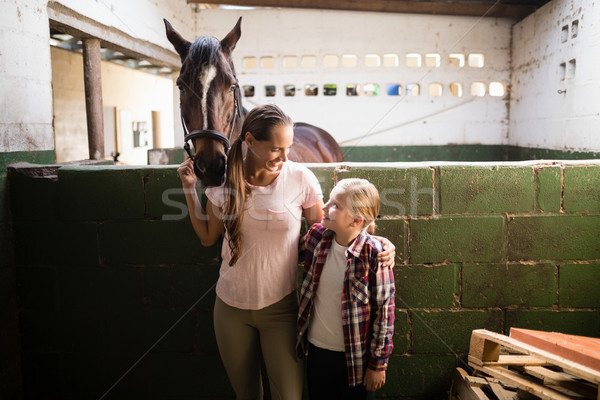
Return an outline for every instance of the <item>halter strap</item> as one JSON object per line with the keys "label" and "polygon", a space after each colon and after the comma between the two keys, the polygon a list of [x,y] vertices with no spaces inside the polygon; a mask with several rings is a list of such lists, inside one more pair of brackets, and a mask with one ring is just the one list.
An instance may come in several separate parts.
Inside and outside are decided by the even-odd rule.
{"label": "halter strap", "polygon": [[[200,130],[194,130],[191,132],[188,131],[180,106],[180,112],[184,135],[184,148],[192,160],[195,158],[191,152],[188,141],[199,138],[207,138],[216,140],[222,143],[225,148],[225,154],[227,155],[231,147],[229,138],[224,135],[220,132],[213,130],[204,129]],[[237,90],[239,86],[237,82],[231,87],[234,97],[234,111],[229,134],[230,138],[234,130],[238,112],[239,112]]]}

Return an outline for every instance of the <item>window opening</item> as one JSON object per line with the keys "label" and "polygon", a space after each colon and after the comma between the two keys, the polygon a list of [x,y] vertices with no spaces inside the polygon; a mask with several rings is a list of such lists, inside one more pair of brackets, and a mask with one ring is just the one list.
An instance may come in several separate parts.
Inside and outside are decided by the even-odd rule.
{"label": "window opening", "polygon": [[443,85],[440,83],[431,83],[429,86],[429,95],[433,97],[438,97],[442,96],[443,90]]}
{"label": "window opening", "polygon": [[465,63],[465,58],[464,54],[458,53],[453,53],[449,55],[449,65],[452,66],[460,67],[464,67]]}
{"label": "window opening", "polygon": [[302,56],[301,63],[302,68],[312,68],[316,67],[317,63],[317,59],[316,56],[308,55],[304,56]]}
{"label": "window opening", "polygon": [[325,84],[323,87],[324,96],[335,96],[337,93],[337,85],[335,84]]}
{"label": "window opening", "polygon": [[573,38],[577,37],[578,33],[578,24],[579,24],[578,20],[576,20],[572,22],[571,29],[571,38]]}
{"label": "window opening", "polygon": [[283,86],[284,92],[284,96],[289,97],[295,96],[296,90],[295,86],[290,84],[287,84]]}
{"label": "window opening", "polygon": [[258,66],[256,57],[244,57],[243,60],[243,67],[246,69],[256,69],[257,67]]}
{"label": "window opening", "polygon": [[490,82],[489,87],[489,94],[492,96],[497,97],[501,97],[505,95],[506,91],[506,85],[502,82]]}
{"label": "window opening", "polygon": [[255,94],[255,87],[252,85],[243,85],[244,98],[245,97],[253,97]]}
{"label": "window opening", "polygon": [[569,27],[568,25],[564,25],[562,28],[561,33],[561,43],[563,43],[567,42],[569,33]]}
{"label": "window opening", "polygon": [[381,65],[381,59],[379,55],[375,54],[368,54],[366,55],[365,56],[365,66],[368,67],[380,67]]}
{"label": "window opening", "polygon": [[346,85],[346,95],[349,96],[359,96],[360,90],[360,85],[356,84],[350,84]]}
{"label": "window opening", "polygon": [[484,66],[484,55],[479,53],[473,53],[468,55],[468,64],[470,67],[479,68],[483,68]]}
{"label": "window opening", "polygon": [[560,80],[564,80],[566,77],[566,63],[564,62],[559,64],[559,78]]}
{"label": "window opening", "polygon": [[406,66],[409,67],[421,67],[422,63],[421,55],[416,53],[410,53],[406,54]]}
{"label": "window opening", "polygon": [[463,94],[463,86],[461,83],[457,82],[454,82],[450,84],[450,91],[451,95],[457,97],[461,97]]}
{"label": "window opening", "polygon": [[425,55],[425,65],[428,67],[440,67],[441,63],[441,58],[439,54],[435,53],[430,53]]}
{"label": "window opening", "polygon": [[571,79],[575,77],[576,67],[576,59],[570,59],[568,63],[568,69],[567,74],[568,72],[568,78]]}
{"label": "window opening", "polygon": [[290,68],[288,69],[297,68],[298,66],[298,60],[296,56],[284,56],[282,62],[284,68]]}
{"label": "window opening", "polygon": [[342,55],[342,66],[346,68],[352,68],[357,66],[358,62],[358,58],[356,55],[346,54],[347,55]]}
{"label": "window opening", "polygon": [[364,94],[364,95],[374,97],[374,96],[378,96],[379,92],[379,84],[373,83],[368,83],[363,86]]}
{"label": "window opening", "polygon": [[472,96],[484,97],[486,93],[486,88],[487,90],[486,84],[483,82],[473,82],[470,88],[470,92]]}
{"label": "window opening", "polygon": [[399,66],[399,59],[397,54],[384,54],[383,57],[383,66],[386,67],[395,67]]}
{"label": "window opening", "polygon": [[387,95],[392,96],[397,96],[401,95],[402,91],[402,88],[400,84],[388,84],[386,88]]}
{"label": "window opening", "polygon": [[410,83],[406,85],[406,95],[409,96],[415,97],[420,95],[420,88],[419,84],[415,83]]}
{"label": "window opening", "polygon": [[274,97],[276,94],[276,89],[275,85],[265,85],[265,93],[266,97]]}
{"label": "window opening", "polygon": [[306,84],[304,87],[304,92],[306,96],[317,96],[318,94],[318,86],[315,84]]}
{"label": "window opening", "polygon": [[267,56],[269,57],[261,57],[260,62],[261,68],[264,69],[273,69],[275,66],[275,62],[273,57],[271,56]]}
{"label": "window opening", "polygon": [[323,64],[325,68],[338,68],[340,63],[339,56],[335,55],[325,55],[323,58]]}

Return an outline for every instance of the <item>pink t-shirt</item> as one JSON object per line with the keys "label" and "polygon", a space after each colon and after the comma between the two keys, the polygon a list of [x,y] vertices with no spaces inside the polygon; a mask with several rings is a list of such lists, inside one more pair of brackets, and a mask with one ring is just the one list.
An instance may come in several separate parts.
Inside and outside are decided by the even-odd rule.
{"label": "pink t-shirt", "polygon": [[[240,259],[230,267],[231,253],[227,232],[223,241],[220,275],[216,288],[217,295],[228,305],[242,309],[258,310],[275,303],[297,289],[298,246],[302,214],[302,209],[314,206],[322,197],[320,185],[314,174],[303,165],[288,161],[283,164],[280,174],[270,185],[262,187],[250,185],[251,193],[246,205],[241,230],[242,249]],[[226,199],[223,186],[205,189],[209,200],[218,207],[222,207]]]}

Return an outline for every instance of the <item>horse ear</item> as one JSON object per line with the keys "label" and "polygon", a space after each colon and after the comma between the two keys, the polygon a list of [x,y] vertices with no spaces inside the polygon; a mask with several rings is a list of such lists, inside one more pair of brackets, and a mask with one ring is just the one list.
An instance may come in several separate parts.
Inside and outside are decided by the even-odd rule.
{"label": "horse ear", "polygon": [[182,63],[187,56],[191,43],[182,37],[172,26],[166,19],[163,19],[165,26],[166,31],[166,35],[168,39],[173,45],[176,51],[180,56]]}
{"label": "horse ear", "polygon": [[221,48],[230,54],[234,50],[237,43],[241,35],[241,25],[242,17],[240,17],[237,22],[233,29],[221,40]]}

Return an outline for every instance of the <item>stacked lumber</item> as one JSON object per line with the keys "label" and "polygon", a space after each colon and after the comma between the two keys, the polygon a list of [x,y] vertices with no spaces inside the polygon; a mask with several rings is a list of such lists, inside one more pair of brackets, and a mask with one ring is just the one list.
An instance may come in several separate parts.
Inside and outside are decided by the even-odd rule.
{"label": "stacked lumber", "polygon": [[472,331],[468,362],[480,377],[469,377],[464,370],[458,369],[453,384],[453,392],[458,394],[460,400],[523,399],[528,398],[557,400],[580,399],[600,400],[600,339],[512,328],[510,333],[510,337],[482,329]]}

